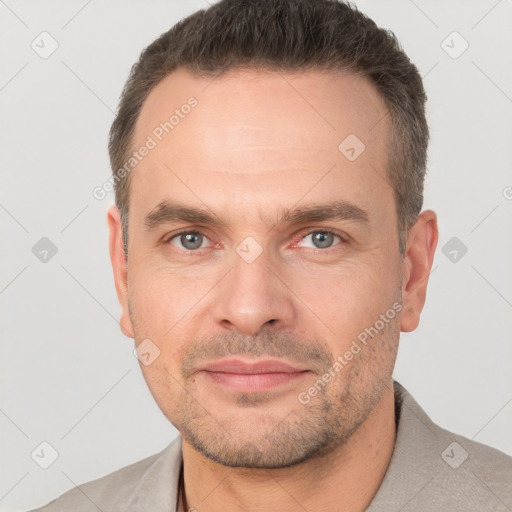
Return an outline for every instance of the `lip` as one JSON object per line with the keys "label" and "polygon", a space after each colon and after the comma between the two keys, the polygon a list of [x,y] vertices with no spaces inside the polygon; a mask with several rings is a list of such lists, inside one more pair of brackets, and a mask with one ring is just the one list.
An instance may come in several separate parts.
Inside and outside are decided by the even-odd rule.
{"label": "lip", "polygon": [[238,359],[230,359],[211,362],[203,366],[200,371],[211,383],[219,385],[232,391],[246,393],[255,393],[268,391],[291,384],[304,376],[309,370],[295,367],[282,361],[277,360],[245,361]]}
{"label": "lip", "polygon": [[306,369],[295,367],[282,361],[269,359],[268,360],[254,361],[246,361],[239,359],[226,359],[224,360],[218,360],[206,364],[200,369],[205,371],[231,373],[238,374],[251,374],[274,373],[292,373],[304,371]]}

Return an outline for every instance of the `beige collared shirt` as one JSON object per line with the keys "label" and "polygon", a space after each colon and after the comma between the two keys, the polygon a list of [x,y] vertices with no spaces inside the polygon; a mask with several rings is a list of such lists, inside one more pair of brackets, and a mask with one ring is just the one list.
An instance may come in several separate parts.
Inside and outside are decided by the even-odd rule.
{"label": "beige collared shirt", "polygon": [[[438,512],[501,512],[512,511],[512,458],[497,450],[449,432],[434,424],[414,399],[398,382],[394,381],[397,415],[399,419],[395,447],[385,477],[367,512]],[[43,507],[31,512],[161,512],[174,512],[176,508],[178,483],[182,463],[181,440],[179,435],[170,445],[160,452],[105,476],[72,489]],[[340,510],[343,510],[343,497],[340,496]]]}

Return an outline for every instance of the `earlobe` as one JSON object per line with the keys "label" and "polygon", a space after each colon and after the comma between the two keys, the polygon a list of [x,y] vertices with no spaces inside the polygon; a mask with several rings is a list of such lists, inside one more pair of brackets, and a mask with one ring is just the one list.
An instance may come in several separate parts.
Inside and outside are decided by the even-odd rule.
{"label": "earlobe", "polygon": [[403,307],[401,319],[401,331],[406,332],[413,331],[418,326],[421,312],[424,306],[428,281],[430,274],[438,239],[437,215],[429,209],[420,214],[417,221],[409,231],[403,266],[403,282],[402,287]]}
{"label": "earlobe", "polygon": [[107,215],[107,219],[109,230],[109,249],[115,284],[117,294],[122,310],[120,322],[120,327],[123,333],[128,337],[133,338],[134,334],[133,327],[130,316],[128,304],[128,294],[127,279],[128,275],[126,258],[123,249],[123,242],[120,210],[115,206],[111,206],[108,211]]}

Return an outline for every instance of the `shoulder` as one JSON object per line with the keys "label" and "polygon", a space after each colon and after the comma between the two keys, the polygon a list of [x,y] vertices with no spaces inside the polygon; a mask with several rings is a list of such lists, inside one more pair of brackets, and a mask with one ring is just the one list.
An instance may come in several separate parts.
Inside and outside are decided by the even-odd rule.
{"label": "shoulder", "polygon": [[[395,386],[399,391],[401,403],[401,410],[400,414],[403,420],[403,426],[409,429],[403,436],[410,438],[417,444],[419,451],[427,456],[429,450],[434,457],[444,462],[446,466],[453,470],[457,469],[468,470],[479,470],[490,475],[495,480],[503,479],[508,485],[512,487],[512,457],[498,450],[445,429],[433,422],[425,412],[407,391],[395,381]],[[431,441],[428,443],[422,443],[426,439]]]}
{"label": "shoulder", "polygon": [[398,423],[395,447],[387,471],[369,510],[382,511],[392,510],[415,511],[445,510],[466,512],[471,511],[487,512],[512,510],[512,458],[500,451],[447,430],[434,423],[409,393],[399,383],[394,381]]}
{"label": "shoulder", "polygon": [[458,491],[472,497],[477,502],[482,502],[480,510],[512,510],[512,457],[496,449],[436,426],[439,437],[442,441],[444,448],[440,455],[447,475],[445,483],[442,487]]}
{"label": "shoulder", "polygon": [[[76,486],[40,508],[35,509],[29,512],[59,512],[64,511],[85,512],[102,510],[104,512],[123,510],[135,510],[134,505],[139,503],[150,493],[156,501],[165,502],[164,506],[172,502],[173,482],[178,480],[181,463],[181,438],[178,437],[162,451],[136,462],[121,468],[100,478]],[[164,481],[167,485],[161,485]]]}
{"label": "shoulder", "polygon": [[418,496],[417,503],[426,506],[429,502],[437,503],[446,509],[456,511],[503,512],[512,510],[512,457],[498,450],[447,430],[438,426],[433,423],[437,438],[432,441],[432,461],[427,455],[428,466],[431,470],[431,480],[426,485],[424,496]]}

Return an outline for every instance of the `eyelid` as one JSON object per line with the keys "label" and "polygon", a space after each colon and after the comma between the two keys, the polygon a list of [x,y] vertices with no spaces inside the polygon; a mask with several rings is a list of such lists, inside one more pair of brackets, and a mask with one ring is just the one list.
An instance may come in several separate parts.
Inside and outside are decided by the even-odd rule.
{"label": "eyelid", "polygon": [[[345,233],[331,228],[314,227],[310,228],[306,228],[299,233],[298,237],[295,242],[291,245],[294,246],[307,236],[313,233],[325,233],[332,234],[336,236],[341,240],[340,244],[346,244],[349,240],[349,236]],[[312,249],[321,252],[327,252],[335,249],[338,244],[334,245],[334,246],[323,249],[320,248]]]}
{"label": "eyelid", "polygon": [[[181,231],[167,235],[163,237],[163,244],[170,244],[173,239],[180,236],[184,234],[197,234],[201,235],[205,238],[212,242],[212,245],[217,245],[203,230],[199,229],[182,229]],[[205,248],[193,250],[183,250],[181,251],[191,253],[194,252],[199,252]],[[177,250],[181,250],[177,247],[176,248]]]}

